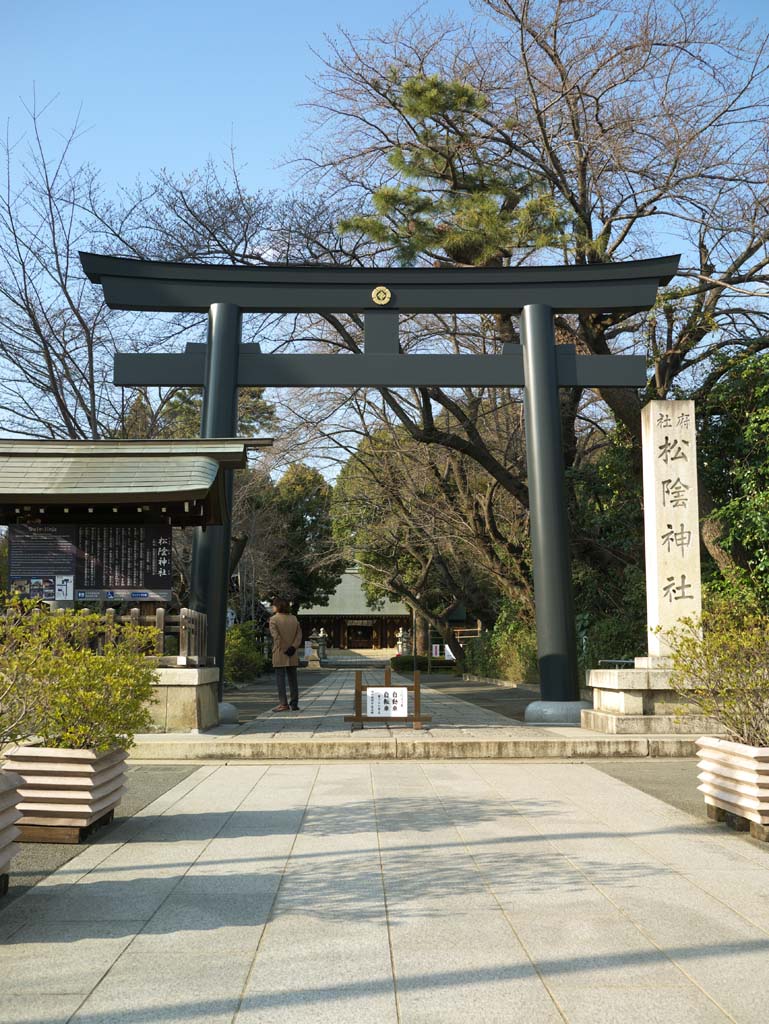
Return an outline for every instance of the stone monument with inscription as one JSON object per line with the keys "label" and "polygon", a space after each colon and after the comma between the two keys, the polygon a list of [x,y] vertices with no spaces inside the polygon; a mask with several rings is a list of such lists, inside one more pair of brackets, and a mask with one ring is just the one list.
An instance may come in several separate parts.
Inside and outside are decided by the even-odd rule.
{"label": "stone monument with inscription", "polygon": [[643,478],[648,655],[636,658],[633,667],[599,668],[588,672],[587,684],[592,690],[593,708],[581,711],[583,727],[614,734],[663,733],[695,733],[721,731],[715,722],[686,707],[686,701],[670,687],[670,651],[663,635],[687,617],[700,618],[702,605],[694,402],[673,400],[648,402],[642,413]]}
{"label": "stone monument with inscription", "polygon": [[676,626],[682,618],[701,616],[701,592],[695,422],[693,401],[656,401],[648,404],[642,411],[644,505],[646,580],[649,668],[666,659],[670,652],[664,638],[664,632]]}

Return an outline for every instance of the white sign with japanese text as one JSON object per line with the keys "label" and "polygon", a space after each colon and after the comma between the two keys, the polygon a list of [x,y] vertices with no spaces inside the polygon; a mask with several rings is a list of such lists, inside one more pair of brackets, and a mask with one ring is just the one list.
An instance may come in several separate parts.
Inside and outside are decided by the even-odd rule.
{"label": "white sign with japanese text", "polygon": [[408,717],[408,691],[406,687],[369,687],[366,692],[367,696],[367,717]]}
{"label": "white sign with japanese text", "polygon": [[643,473],[648,640],[650,657],[665,657],[671,652],[656,629],[673,629],[682,618],[701,616],[701,589],[695,419],[694,401],[651,401],[642,410]]}

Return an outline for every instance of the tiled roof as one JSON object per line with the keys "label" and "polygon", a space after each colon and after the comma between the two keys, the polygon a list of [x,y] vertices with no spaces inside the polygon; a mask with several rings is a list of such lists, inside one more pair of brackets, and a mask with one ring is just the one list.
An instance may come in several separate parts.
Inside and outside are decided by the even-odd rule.
{"label": "tiled roof", "polygon": [[305,616],[313,616],[334,615],[338,616],[370,618],[382,616],[399,616],[411,614],[409,608],[404,604],[386,598],[381,606],[373,609],[368,604],[363,589],[360,574],[356,569],[349,569],[344,572],[343,577],[334,594],[330,597],[328,605],[315,605],[310,608],[300,609],[299,614]]}

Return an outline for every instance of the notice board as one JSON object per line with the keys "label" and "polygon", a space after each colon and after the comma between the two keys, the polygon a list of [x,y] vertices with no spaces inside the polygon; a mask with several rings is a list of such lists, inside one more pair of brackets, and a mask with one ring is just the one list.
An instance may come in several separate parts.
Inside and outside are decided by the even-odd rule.
{"label": "notice board", "polygon": [[373,687],[369,686],[366,691],[367,701],[366,713],[368,717],[397,718],[408,716],[408,687]]}
{"label": "notice board", "polygon": [[172,594],[171,525],[125,525],[17,524],[9,526],[9,573],[11,588],[25,597],[64,601],[78,600],[92,601],[149,600],[170,601]]}

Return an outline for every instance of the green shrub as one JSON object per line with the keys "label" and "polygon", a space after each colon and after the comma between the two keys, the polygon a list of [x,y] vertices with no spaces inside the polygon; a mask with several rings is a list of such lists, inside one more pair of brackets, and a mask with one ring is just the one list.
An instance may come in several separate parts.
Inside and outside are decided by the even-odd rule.
{"label": "green shrub", "polygon": [[456,671],[456,662],[440,657],[433,657],[430,661],[426,655],[417,655],[415,659],[412,655],[398,655],[390,659],[390,665],[395,672],[410,673],[414,671],[426,672],[430,665],[434,671]]}
{"label": "green shrub", "polygon": [[538,675],[536,634],[534,629],[510,602],[504,602],[493,629],[467,642],[465,646],[465,664],[467,672],[474,675],[507,680],[514,682],[536,681]]}
{"label": "green shrub", "polygon": [[177,657],[179,654],[179,636],[172,634],[165,634],[163,640],[163,654],[167,657]]}
{"label": "green shrub", "polygon": [[[599,572],[582,567],[574,574],[577,578],[578,606],[582,609],[576,614],[577,646],[579,666],[583,673],[598,667],[600,660],[620,660],[631,661],[647,648],[645,576],[635,564],[624,568],[611,582],[614,587],[621,578],[623,583],[624,595],[621,607],[609,608],[610,601],[601,602],[599,598],[602,592],[602,579]],[[597,595],[591,602],[586,602],[584,596],[587,592]]]}
{"label": "green shrub", "polygon": [[245,683],[252,681],[263,672],[266,666],[266,660],[262,650],[262,638],[256,624],[252,620],[234,625],[227,630],[225,646],[225,674],[228,682]]}
{"label": "green shrub", "polygon": [[157,672],[149,655],[155,648],[156,629],[148,627],[115,625],[107,639],[98,615],[64,611],[53,614],[46,607],[13,598],[6,606],[0,622],[0,677],[6,688],[10,680],[23,696],[25,708],[22,725],[15,728],[13,738],[19,740],[33,735],[40,745],[69,749],[91,749],[97,751],[131,747],[135,732],[147,731],[151,725],[150,704]]}
{"label": "green shrub", "polygon": [[15,627],[13,611],[9,608],[0,619],[0,751],[10,743],[16,743],[26,738],[32,730],[32,718],[37,702],[35,698],[36,688],[30,673],[24,671],[23,647],[24,633]]}
{"label": "green shrub", "polygon": [[469,674],[491,678],[498,678],[493,634],[487,630],[479,636],[469,639],[464,646],[465,662],[465,669]]}
{"label": "green shrub", "polygon": [[661,634],[671,648],[673,669],[671,683],[679,695],[706,715],[719,721],[733,740],[753,746],[769,747],[769,616],[749,601],[739,605],[721,595],[711,602],[699,620],[685,618],[677,629],[665,631]]}

